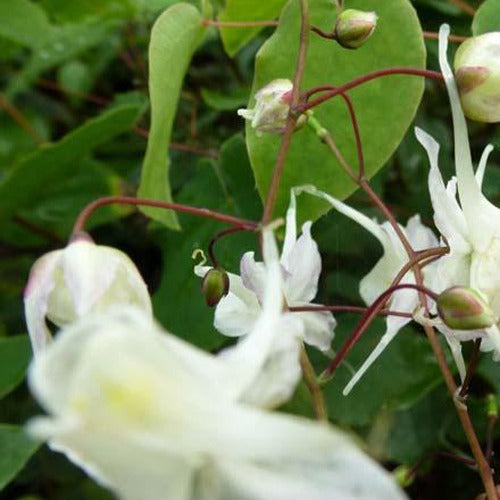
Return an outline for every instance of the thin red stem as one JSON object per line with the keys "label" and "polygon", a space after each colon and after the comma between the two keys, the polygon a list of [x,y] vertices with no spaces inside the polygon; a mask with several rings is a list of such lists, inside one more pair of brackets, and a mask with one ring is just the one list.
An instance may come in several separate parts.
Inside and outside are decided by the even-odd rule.
{"label": "thin red stem", "polygon": [[80,213],[73,228],[72,234],[73,236],[83,231],[87,220],[95,210],[103,206],[114,204],[126,204],[136,206],[147,206],[175,210],[193,215],[211,219],[226,223],[246,229],[253,230],[258,227],[258,223],[253,221],[242,219],[226,214],[204,208],[188,206],[176,203],[172,203],[155,200],[150,200],[124,196],[110,196],[97,199],[88,204]]}
{"label": "thin red stem", "polygon": [[213,268],[218,268],[218,260],[216,257],[214,249],[215,249],[215,244],[222,238],[226,236],[240,231],[247,230],[248,228],[241,226],[234,226],[226,229],[216,234],[211,240],[209,244],[208,251]]}
{"label": "thin red stem", "polygon": [[308,99],[317,92],[326,91],[323,95],[309,102],[303,103],[299,105],[295,108],[297,113],[305,112],[342,93],[375,79],[386,76],[393,75],[411,75],[443,80],[442,74],[434,71],[416,68],[402,67],[394,67],[374,71],[356,78],[338,87],[330,87],[330,90],[327,90],[327,86],[322,86],[311,89],[303,94]]}
{"label": "thin red stem", "polygon": [[[316,312],[320,311],[343,312],[367,313],[368,307],[358,306],[347,306],[339,305],[335,306],[313,305],[308,306],[289,306],[288,310],[291,312]],[[393,316],[406,317],[413,318],[412,314],[404,312],[388,310],[380,310],[377,315],[386,316],[391,315]]]}
{"label": "thin red stem", "polygon": [[[454,35],[450,35],[449,34],[448,39],[450,42],[461,43],[467,40],[468,38],[469,37]],[[425,39],[439,39],[439,33],[435,32],[424,31],[423,34]]]}
{"label": "thin red stem", "polygon": [[263,218],[262,219],[263,224],[269,223],[272,217],[279,186],[290,144],[299,114],[293,112],[299,103],[300,95],[300,87],[305,67],[307,53],[309,34],[309,11],[308,0],[300,0],[301,10],[301,23],[298,54],[293,84],[290,109],[282,137],[279,151],[277,156],[271,181],[264,206]]}
{"label": "thin red stem", "polygon": [[38,145],[42,144],[44,141],[42,137],[38,133],[31,125],[18,108],[12,103],[0,92],[0,107],[11,117],[14,122],[18,124],[29,137]]}
{"label": "thin red stem", "polygon": [[323,372],[322,376],[326,378],[330,377],[352,348],[357,343],[372,321],[386,302],[389,297],[396,291],[404,289],[412,289],[423,293],[436,300],[438,295],[423,286],[407,283],[393,286],[384,291],[369,307],[356,326],[353,332],[340,349],[335,357]]}

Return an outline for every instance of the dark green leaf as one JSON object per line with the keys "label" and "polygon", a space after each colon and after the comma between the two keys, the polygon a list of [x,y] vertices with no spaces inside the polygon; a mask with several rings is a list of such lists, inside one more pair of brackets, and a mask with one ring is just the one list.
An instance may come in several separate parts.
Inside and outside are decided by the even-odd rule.
{"label": "dark green leaf", "polygon": [[0,398],[4,396],[13,389],[23,380],[31,355],[31,349],[28,335],[0,338]]}

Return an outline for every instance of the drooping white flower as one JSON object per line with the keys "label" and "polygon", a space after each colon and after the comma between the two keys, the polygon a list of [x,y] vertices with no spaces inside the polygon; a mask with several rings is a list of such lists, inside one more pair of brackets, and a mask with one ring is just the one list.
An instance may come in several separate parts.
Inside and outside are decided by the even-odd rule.
{"label": "drooping white flower", "polygon": [[[490,144],[485,148],[477,169],[474,174],[468,136],[467,127],[452,72],[447,61],[447,38],[450,30],[446,24],[440,28],[439,47],[439,59],[449,96],[452,112],[454,135],[454,146],[456,178],[451,179],[445,187],[438,165],[439,144],[429,135],[420,129],[416,129],[417,138],[427,151],[431,168],[429,175],[429,189],[434,212],[435,224],[450,247],[450,253],[439,260],[434,288],[438,292],[457,285],[470,287],[480,292],[488,303],[496,317],[500,317],[500,209],[487,200],[481,191],[481,187],[488,156],[493,149]],[[494,349],[494,359],[500,359],[500,332],[498,324],[484,330],[468,331],[459,331],[440,328],[446,336],[457,342],[485,336],[481,349],[488,350]],[[460,205],[456,199],[457,189],[460,200]]]}
{"label": "drooping white flower", "polygon": [[[280,260],[283,277],[283,292],[287,306],[308,306],[317,294],[319,277],[321,272],[321,259],[317,245],[311,235],[311,221],[303,224],[301,236],[297,238],[296,217],[296,202],[293,192],[286,217],[286,233]],[[243,255],[240,265],[241,276],[229,273],[230,286],[228,295],[221,300],[217,306],[215,313],[214,326],[224,335],[240,337],[250,332],[260,312],[266,272],[264,264],[255,261],[254,252],[248,252]],[[292,316],[301,320],[304,326],[304,342],[325,351],[329,349],[334,333],[335,321],[331,313],[326,311],[294,312]],[[194,272],[202,278],[210,268],[197,266]]]}
{"label": "drooping white flower", "polygon": [[[384,254],[373,268],[362,280],[360,284],[360,295],[367,305],[371,304],[388,288],[401,270],[409,261],[407,253],[392,226],[387,222],[380,224],[358,211],[324,192],[318,190],[313,186],[302,186],[295,189],[296,193],[306,192],[326,200],[338,211],[356,222],[369,231],[381,244]],[[386,320],[386,331],[375,348],[355,374],[344,389],[343,394],[347,395],[367,370],[380,355],[401,328],[410,322],[413,318],[389,315]],[[406,228],[400,227],[415,251],[423,250],[437,246],[437,239],[430,229],[425,226],[421,222],[418,214],[409,219]],[[406,289],[395,291],[389,301],[390,309],[398,312],[413,313],[419,303],[417,291]],[[401,278],[400,283],[416,283],[411,269]],[[424,271],[424,278],[432,273],[428,266]]]}
{"label": "drooping white flower", "polygon": [[262,310],[252,332],[239,343],[229,357],[212,356],[161,330],[148,315],[132,308],[118,307],[80,319],[59,333],[55,341],[36,357],[29,371],[30,389],[49,415],[32,420],[29,427],[32,434],[48,440],[51,447],[64,453],[92,477],[125,500],[300,500],[351,499],[382,500],[403,499],[404,495],[387,473],[360,452],[347,436],[331,427],[290,416],[274,414],[255,408],[244,402],[246,395],[268,354],[276,328],[282,317],[283,298],[280,285],[281,273],[272,235],[264,230],[266,273]]}
{"label": "drooping white flower", "polygon": [[[335,320],[329,311],[283,313],[273,336],[272,346],[259,377],[247,395],[248,401],[255,405],[270,408],[275,407],[289,399],[301,377],[300,358],[301,341],[325,351],[329,349],[334,334]],[[296,206],[295,197],[293,193],[286,218],[286,232],[280,262],[281,276],[281,288],[286,306],[308,306],[317,293],[317,286],[321,269],[321,260],[317,246],[310,233],[311,222],[304,223],[301,237],[297,239],[296,224]],[[215,310],[214,323],[215,328],[224,335],[240,337],[238,344],[242,343],[254,328],[256,322],[261,315],[266,276],[266,267],[263,263],[255,261],[253,252],[246,252],[240,262],[241,277],[228,272],[230,285],[228,294],[220,300]],[[195,266],[195,273],[203,278],[211,268],[204,266]],[[221,356],[231,356],[232,350],[222,351]]]}
{"label": "drooping white flower", "polygon": [[146,285],[134,264],[123,252],[113,248],[94,244],[89,238],[83,236],[78,238],[63,249],[50,252],[38,259],[32,267],[24,293],[25,315],[33,350],[37,354],[51,341],[51,334],[46,322],[47,319],[60,328],[93,311],[99,310],[114,304],[130,304],[151,314],[152,308]]}

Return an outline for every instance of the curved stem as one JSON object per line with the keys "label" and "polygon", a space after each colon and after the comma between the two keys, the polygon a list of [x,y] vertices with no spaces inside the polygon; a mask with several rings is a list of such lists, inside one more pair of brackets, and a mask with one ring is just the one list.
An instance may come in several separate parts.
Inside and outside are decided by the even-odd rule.
{"label": "curved stem", "polygon": [[334,87],[322,86],[311,89],[305,92],[304,96],[308,99],[317,92],[326,91],[325,94],[317,98],[312,101],[300,104],[295,109],[297,113],[301,113],[313,108],[337,95],[347,91],[372,80],[385,76],[394,75],[411,75],[443,80],[441,73],[429,70],[407,67],[394,67],[374,71],[356,78],[340,86]]}
{"label": "curved stem", "polygon": [[74,225],[72,232],[73,236],[84,230],[85,223],[95,210],[103,206],[114,204],[125,204],[137,206],[148,206],[174,210],[227,223],[247,229],[253,230],[258,227],[258,223],[253,221],[242,219],[229,215],[204,208],[193,207],[176,203],[172,203],[154,200],[150,200],[125,196],[110,196],[97,199],[89,203],[80,213]]}
{"label": "curved stem", "polygon": [[300,364],[303,374],[305,382],[313,399],[313,403],[315,414],[317,419],[323,421],[328,421],[328,416],[325,402],[322,390],[318,383],[315,371],[308,357],[303,343],[302,343],[300,355]]}
{"label": "curved stem", "polygon": [[[314,305],[307,306],[289,306],[288,310],[291,312],[316,312],[320,311],[341,312],[352,312],[365,313],[368,309],[367,307],[359,306],[344,306],[340,305],[336,306]],[[412,314],[404,312],[388,310],[380,310],[377,315],[386,316],[391,315],[393,316],[406,317],[413,318]]]}
{"label": "curved stem", "polygon": [[293,112],[299,103],[300,93],[300,87],[305,67],[308,46],[309,26],[309,7],[308,0],[300,0],[301,12],[301,25],[300,32],[299,47],[293,85],[290,109],[284,130],[280,147],[274,168],[273,175],[264,206],[264,211],[262,221],[263,225],[269,223],[272,217],[274,207],[281,177],[293,134],[299,114]]}
{"label": "curved stem", "polygon": [[216,257],[214,249],[217,242],[222,238],[228,235],[244,230],[248,230],[248,228],[241,226],[234,226],[226,229],[216,234],[211,240],[209,244],[208,251],[210,259],[214,268],[218,268],[218,261]]}

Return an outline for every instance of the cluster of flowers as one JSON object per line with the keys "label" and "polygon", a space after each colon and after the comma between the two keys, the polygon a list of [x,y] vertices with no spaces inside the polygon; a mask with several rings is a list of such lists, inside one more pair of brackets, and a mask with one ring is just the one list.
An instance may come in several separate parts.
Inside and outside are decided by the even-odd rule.
{"label": "cluster of flowers", "polygon": [[[189,499],[397,499],[405,496],[388,474],[359,450],[349,437],[330,426],[268,411],[289,400],[302,374],[299,360],[303,342],[327,352],[330,348],[336,322],[329,311],[290,313],[287,307],[308,305],[316,296],[321,264],[318,248],[311,235],[311,222],[305,223],[297,237],[295,196],[304,191],[329,201],[335,209],[362,225],[380,241],[385,255],[361,282],[360,293],[367,304],[371,304],[389,285],[409,259],[393,229],[385,223],[381,225],[312,186],[294,188],[286,218],[286,234],[280,257],[271,227],[262,228],[263,263],[256,262],[252,252],[241,257],[240,276],[229,273],[229,290],[215,309],[215,327],[224,335],[239,337],[235,345],[215,355],[203,352],[165,331],[154,322],[148,290],[131,259],[116,249],[95,245],[85,234],[76,238],[64,249],[47,254],[34,264],[25,293],[26,318],[35,356],[29,371],[29,388],[48,414],[30,421],[29,432],[65,454],[97,481],[126,500]],[[437,293],[459,284],[477,290],[483,313],[489,305],[488,318],[480,328],[452,329],[437,318],[437,327],[446,335],[463,375],[460,341],[485,336],[484,346],[500,358],[500,337],[498,321],[500,314],[500,210],[487,202],[480,189],[490,145],[473,173],[465,122],[455,84],[446,59],[447,31],[441,28],[440,61],[453,112],[457,177],[445,186],[437,165],[438,144],[422,130],[416,132],[431,161],[429,184],[436,225],[451,251],[425,271],[425,284]],[[402,228],[416,251],[440,244],[430,229],[423,226],[417,214]],[[345,389],[347,393],[409,318],[388,316],[385,336]],[[415,290],[401,290],[391,298],[391,309],[413,313],[419,304]],[[275,131],[276,113],[271,124],[258,108],[240,114]],[[195,266],[195,273],[203,278],[211,268]],[[61,330],[53,337],[47,325],[47,319]],[[413,273],[409,271],[402,282],[413,283]],[[461,206],[456,201],[457,185]]]}

